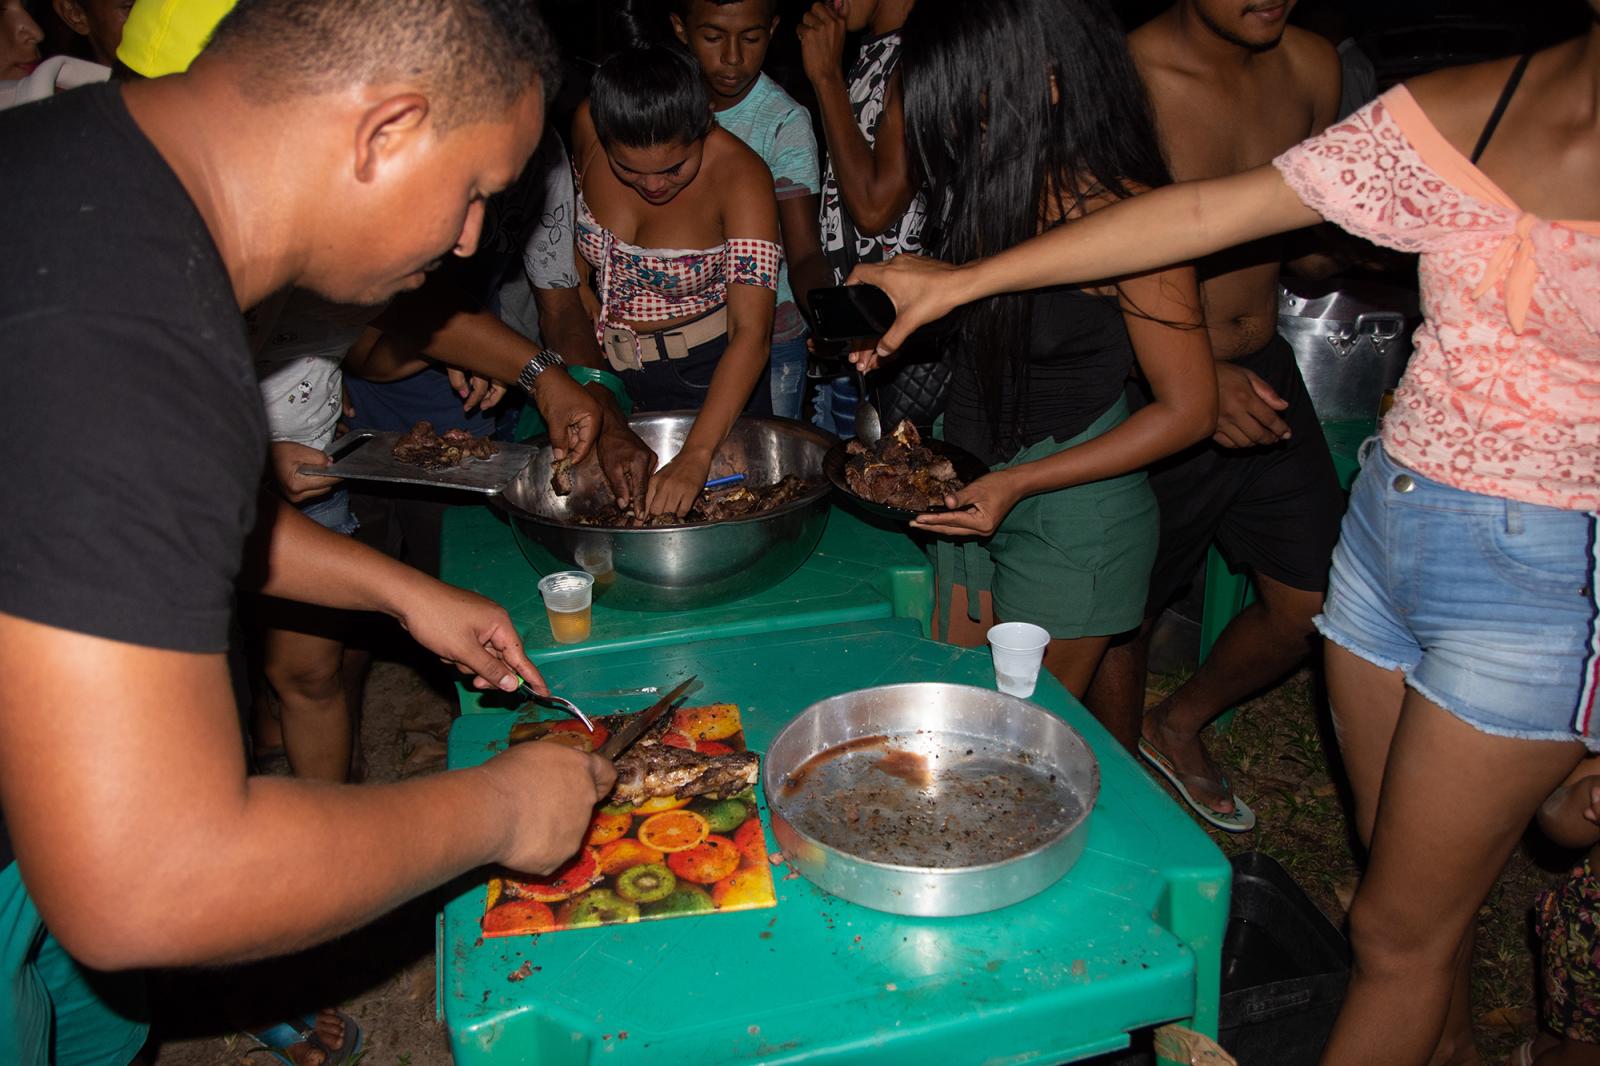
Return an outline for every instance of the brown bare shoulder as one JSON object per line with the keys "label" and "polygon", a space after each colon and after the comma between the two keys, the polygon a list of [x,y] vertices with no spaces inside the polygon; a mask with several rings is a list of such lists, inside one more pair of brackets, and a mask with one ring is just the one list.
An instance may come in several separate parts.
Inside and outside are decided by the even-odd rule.
{"label": "brown bare shoulder", "polygon": [[719,174],[719,181],[728,183],[743,191],[755,186],[773,187],[773,179],[769,168],[759,155],[736,136],[717,126],[708,136],[706,149]]}
{"label": "brown bare shoulder", "polygon": [[1280,45],[1284,50],[1290,64],[1292,77],[1301,88],[1313,100],[1319,128],[1329,123],[1337,113],[1342,89],[1341,66],[1337,49],[1322,36],[1294,26],[1288,26]]}
{"label": "brown bare shoulder", "polygon": [[1406,87],[1429,120],[1445,138],[1462,150],[1470,150],[1488,118],[1518,57],[1513,56],[1484,63],[1446,68],[1421,75],[1406,82]]}
{"label": "brown bare shoulder", "polygon": [[1167,17],[1163,14],[1149,20],[1127,35],[1127,43],[1129,52],[1142,77],[1148,82],[1155,78],[1174,75],[1179,72],[1179,52],[1175,50]]}
{"label": "brown bare shoulder", "polygon": [[728,233],[771,240],[778,240],[777,210],[772,173],[760,156],[732,134],[717,127],[708,136],[706,148],[706,170],[715,183],[715,195]]}

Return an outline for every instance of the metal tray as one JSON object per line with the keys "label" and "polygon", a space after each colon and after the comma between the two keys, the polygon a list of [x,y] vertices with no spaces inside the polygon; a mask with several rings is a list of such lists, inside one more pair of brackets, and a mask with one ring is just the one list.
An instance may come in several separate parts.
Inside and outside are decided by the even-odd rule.
{"label": "metal tray", "polygon": [[[845,473],[848,441],[840,440],[830,447],[823,460],[823,473],[837,489],[855,503],[874,514],[897,521],[909,521],[919,513],[935,513],[950,510],[942,505],[923,512],[916,512],[883,504],[859,495],[850,488]],[[991,472],[988,466],[980,459],[960,447],[941,440],[925,437],[922,442],[931,452],[949,458],[963,484],[967,484]]]}
{"label": "metal tray", "polygon": [[762,778],[776,838],[791,866],[824,890],[858,904],[898,914],[936,916],[973,914],[1001,908],[1041,892],[1063,876],[1081,855],[1099,787],[1099,765],[1084,739],[1063,721],[1026,700],[983,688],[922,682],[848,692],[808,707],[779,734],[763,758]]}
{"label": "metal tray", "polygon": [[537,450],[527,445],[495,441],[496,454],[487,459],[468,459],[458,466],[433,470],[396,460],[391,453],[402,434],[396,431],[360,431],[347,434],[332,443],[326,451],[333,463],[326,467],[301,466],[298,471],[305,475],[428,486],[497,495],[531,462]]}

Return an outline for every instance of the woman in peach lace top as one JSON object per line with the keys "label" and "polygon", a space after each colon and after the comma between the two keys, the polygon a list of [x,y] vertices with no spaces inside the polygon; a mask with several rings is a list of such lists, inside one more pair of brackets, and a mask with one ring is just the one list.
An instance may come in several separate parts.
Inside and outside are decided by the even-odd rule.
{"label": "woman in peach lace top", "polygon": [[996,256],[960,267],[904,256],[852,276],[888,290],[900,315],[876,352],[854,357],[868,369],[913,329],[981,296],[1142,272],[1325,220],[1384,246],[1418,252],[1425,322],[1378,444],[1369,445],[1335,554],[1324,616],[1329,694],[1369,864],[1349,916],[1356,964],[1346,1003],[1322,1061],[1327,1064],[1474,1062],[1464,980],[1475,914],[1533,813],[1600,737],[1596,722],[1596,508],[1600,506],[1600,165],[1600,0],[1591,0],[1597,18],[1587,35],[1531,57],[1439,72],[1399,88],[1266,166],[1221,179],[1179,184],[1118,204]]}

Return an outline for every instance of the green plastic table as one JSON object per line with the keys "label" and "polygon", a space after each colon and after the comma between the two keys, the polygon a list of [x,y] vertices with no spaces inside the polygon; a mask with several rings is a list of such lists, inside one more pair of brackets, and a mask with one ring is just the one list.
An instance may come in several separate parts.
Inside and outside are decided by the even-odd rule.
{"label": "green plastic table", "polygon": [[[753,635],[781,630],[894,617],[912,618],[930,635],[933,601],[933,576],[930,561],[905,530],[873,522],[844,507],[834,506],[815,552],[793,575],[764,592],[729,604],[686,612],[634,612],[594,605],[591,637],[581,644],[555,644],[536,585],[539,575],[525,560],[504,517],[487,507],[462,507],[446,512],[440,574],[446,582],[479,592],[501,603],[510,613],[531,658],[542,669],[559,661],[627,648],[643,648],[721,636]],[[502,710],[510,706],[505,698],[460,686],[460,701],[463,712]]]}
{"label": "green plastic table", "polygon": [[[891,916],[840,900],[775,866],[777,907],[522,937],[479,939],[486,889],[478,882],[447,904],[440,921],[438,1004],[457,1064],[872,1063],[1061,1063],[1125,1047],[1128,1032],[1175,1020],[1215,1037],[1231,868],[1216,847],[1054,680],[1046,676],[1034,699],[1082,732],[1101,761],[1102,789],[1083,858],[1063,880],[1034,898],[990,914],[938,919]],[[989,654],[925,640],[913,620],[887,620],[642,649],[629,648],[551,663],[551,680],[563,688],[597,688],[664,683],[695,672],[707,683],[701,697],[738,703],[752,750],[763,750],[786,721],[814,701],[854,688],[909,681],[949,681],[993,687]],[[502,745],[515,716],[483,714],[458,718],[448,746],[451,767],[477,765]],[[639,710],[649,697],[618,702]],[[507,979],[529,962],[526,979]]]}

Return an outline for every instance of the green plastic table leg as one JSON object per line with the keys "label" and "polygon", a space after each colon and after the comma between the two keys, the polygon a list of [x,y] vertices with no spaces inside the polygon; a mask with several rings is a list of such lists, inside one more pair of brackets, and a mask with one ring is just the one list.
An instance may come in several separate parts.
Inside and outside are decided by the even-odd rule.
{"label": "green plastic table leg", "polygon": [[1156,920],[1194,951],[1196,967],[1195,1016],[1178,1024],[1215,1039],[1218,1034],[1222,951],[1227,926],[1232,868],[1220,871],[1215,868],[1188,871],[1180,868],[1168,871],[1166,889],[1158,905]]}
{"label": "green plastic table leg", "polygon": [[923,637],[933,638],[934,591],[931,571],[925,567],[919,568],[903,567],[881,571],[873,582],[874,589],[891,603],[894,616],[914,619],[920,624]]}

